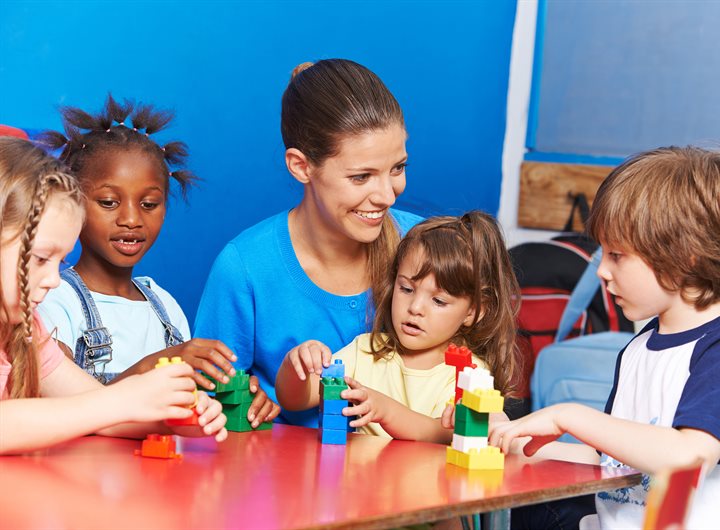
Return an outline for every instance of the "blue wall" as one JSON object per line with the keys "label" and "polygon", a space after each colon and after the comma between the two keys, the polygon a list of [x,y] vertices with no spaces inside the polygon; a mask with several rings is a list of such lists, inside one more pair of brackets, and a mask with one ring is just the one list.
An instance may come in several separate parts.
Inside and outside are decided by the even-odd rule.
{"label": "blue wall", "polygon": [[181,139],[190,146],[190,167],[205,181],[191,193],[188,204],[174,200],[161,237],[136,271],[153,277],[176,296],[192,322],[209,268],[222,246],[242,229],[299,201],[301,189],[286,171],[279,128],[279,101],[294,66],[304,61],[335,57],[349,58],[368,66],[384,80],[404,109],[409,135],[408,188],[398,205],[421,214],[458,213],[475,207],[497,214],[499,200],[510,50],[515,12],[515,1],[460,1],[232,2],[202,1],[168,2],[37,2],[4,0],[0,5],[0,122],[30,129],[57,128],[60,124],[56,108],[63,104],[98,110],[108,92],[175,109],[178,117],[170,131],[157,136],[162,140]]}

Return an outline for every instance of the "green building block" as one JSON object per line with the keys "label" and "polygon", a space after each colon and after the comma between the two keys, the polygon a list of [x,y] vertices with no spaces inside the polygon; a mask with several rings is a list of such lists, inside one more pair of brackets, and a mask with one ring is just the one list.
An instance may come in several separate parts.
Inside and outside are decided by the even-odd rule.
{"label": "green building block", "polygon": [[249,390],[232,390],[234,391],[220,392],[216,392],[215,399],[225,405],[235,405],[243,403],[251,403],[254,397]]}
{"label": "green building block", "polygon": [[342,378],[323,377],[320,381],[320,396],[321,400],[341,400],[340,393],[348,387]]}
{"label": "green building block", "polygon": [[488,437],[488,432],[489,414],[477,412],[460,403],[456,405],[455,418],[455,428],[454,432],[459,435],[466,436],[475,436]]}

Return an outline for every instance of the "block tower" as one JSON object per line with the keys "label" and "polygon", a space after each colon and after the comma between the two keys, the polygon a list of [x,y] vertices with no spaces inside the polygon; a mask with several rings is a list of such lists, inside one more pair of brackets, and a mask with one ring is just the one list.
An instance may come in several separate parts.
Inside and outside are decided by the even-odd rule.
{"label": "block tower", "polygon": [[228,431],[241,432],[267,430],[272,429],[272,423],[265,422],[261,422],[257,428],[253,429],[250,422],[247,419],[248,411],[253,399],[253,395],[249,389],[249,375],[243,370],[238,370],[227,384],[222,383],[215,380],[204,374],[209,379],[216,385],[215,392],[215,398],[223,405],[223,412],[227,418],[226,427]]}
{"label": "block tower", "polygon": [[336,359],[332,365],[323,369],[320,381],[320,405],[319,428],[319,438],[322,444],[346,445],[347,438],[348,418],[342,414],[342,409],[348,406],[348,401],[341,398],[339,393],[348,388],[344,380],[345,367],[341,359]]}
{"label": "block tower", "polygon": [[[488,446],[489,413],[502,412],[504,400],[499,391],[494,389],[493,378],[487,369],[473,366],[468,362],[457,375],[456,393],[461,394],[460,403],[456,403],[455,420],[455,428],[451,446],[447,448],[447,462],[468,469],[504,469],[504,456],[497,447]],[[451,361],[457,360],[457,354],[462,354],[463,357],[471,355],[467,348],[460,348],[453,346]]]}

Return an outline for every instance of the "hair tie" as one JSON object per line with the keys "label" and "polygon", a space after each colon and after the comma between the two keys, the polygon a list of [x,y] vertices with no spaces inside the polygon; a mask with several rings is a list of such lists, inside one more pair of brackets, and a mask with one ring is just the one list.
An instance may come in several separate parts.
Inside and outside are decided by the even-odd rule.
{"label": "hair tie", "polygon": [[104,132],[109,133],[111,132],[111,127],[110,127]]}
{"label": "hair tie", "polygon": [[137,127],[133,127],[133,131],[137,132],[138,131]]}
{"label": "hair tie", "polygon": [[122,121],[118,123],[118,126],[125,126],[124,121]]}
{"label": "hair tie", "polygon": [[145,132],[145,134],[144,132],[145,136],[149,138],[149,133]]}
{"label": "hair tie", "polygon": [[85,149],[86,148],[86,144],[84,143],[83,142],[82,147],[81,149]]}

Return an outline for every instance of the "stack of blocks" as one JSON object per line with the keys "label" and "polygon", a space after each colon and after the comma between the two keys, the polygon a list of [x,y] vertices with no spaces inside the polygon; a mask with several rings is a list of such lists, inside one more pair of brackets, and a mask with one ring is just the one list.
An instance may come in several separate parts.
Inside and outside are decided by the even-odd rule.
{"label": "stack of blocks", "polygon": [[348,420],[342,413],[343,408],[348,407],[348,402],[340,397],[340,393],[348,388],[344,380],[345,370],[344,364],[338,359],[330,366],[323,369],[320,382],[320,400],[319,437],[322,444],[346,445]]}
{"label": "stack of blocks", "polygon": [[223,406],[223,411],[227,418],[226,427],[228,431],[243,432],[258,430],[267,430],[272,428],[272,423],[265,422],[261,422],[257,428],[253,429],[250,422],[247,419],[248,412],[253,399],[253,395],[249,389],[249,375],[243,370],[238,370],[236,374],[230,380],[227,384],[219,382],[207,376],[216,386],[215,391],[215,397]]}
{"label": "stack of blocks", "polygon": [[451,446],[447,448],[447,462],[459,466],[469,469],[504,469],[504,456],[497,447],[488,446],[488,435],[489,413],[503,411],[503,398],[493,386],[493,378],[487,369],[467,366],[458,374],[457,386],[462,392],[461,402],[456,405],[454,434]]}

